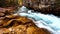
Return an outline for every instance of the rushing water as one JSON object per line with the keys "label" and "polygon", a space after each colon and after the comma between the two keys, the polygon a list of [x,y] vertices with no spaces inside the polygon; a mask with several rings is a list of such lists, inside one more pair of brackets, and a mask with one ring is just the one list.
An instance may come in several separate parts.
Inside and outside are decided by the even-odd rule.
{"label": "rushing water", "polygon": [[60,34],[60,18],[58,18],[58,17],[51,14],[44,14],[36,12],[35,12],[32,10],[28,10],[26,7],[22,6],[21,9],[20,7],[18,11],[19,15],[28,17],[29,18],[33,19],[35,24],[39,27],[41,28],[45,28],[52,32],[54,34]]}

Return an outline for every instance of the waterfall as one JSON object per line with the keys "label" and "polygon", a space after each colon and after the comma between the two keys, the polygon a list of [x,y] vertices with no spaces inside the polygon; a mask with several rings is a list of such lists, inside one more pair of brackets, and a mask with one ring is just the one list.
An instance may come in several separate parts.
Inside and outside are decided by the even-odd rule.
{"label": "waterfall", "polygon": [[30,10],[23,6],[21,8],[20,7],[18,11],[19,15],[24,16],[25,16],[32,19],[36,26],[40,28],[45,28],[52,32],[54,34],[60,34],[60,18],[51,14],[44,14],[33,11],[35,10]]}

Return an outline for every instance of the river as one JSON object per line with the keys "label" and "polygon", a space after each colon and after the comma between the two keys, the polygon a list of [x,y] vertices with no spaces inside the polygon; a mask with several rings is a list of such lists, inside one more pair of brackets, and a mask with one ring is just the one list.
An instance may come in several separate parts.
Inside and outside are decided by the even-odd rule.
{"label": "river", "polygon": [[40,28],[45,28],[52,32],[54,34],[60,34],[60,18],[56,16],[55,16],[52,14],[44,14],[37,12],[33,11],[35,10],[30,10],[23,6],[20,8],[19,8],[17,13],[22,16],[25,16],[29,18],[34,21],[35,25]]}

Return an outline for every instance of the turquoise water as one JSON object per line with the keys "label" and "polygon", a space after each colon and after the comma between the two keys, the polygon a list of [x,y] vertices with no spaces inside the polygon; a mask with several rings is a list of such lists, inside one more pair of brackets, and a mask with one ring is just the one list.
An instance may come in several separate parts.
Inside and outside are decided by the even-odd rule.
{"label": "turquoise water", "polygon": [[[41,28],[45,28],[52,32],[54,34],[60,34],[60,18],[58,18],[58,17],[51,14],[44,14],[32,11],[33,10],[28,10],[27,8],[23,6],[24,7],[21,7],[18,11],[19,15],[28,17],[29,18],[33,19],[36,25]],[[25,10],[24,11],[24,9],[25,9]]]}

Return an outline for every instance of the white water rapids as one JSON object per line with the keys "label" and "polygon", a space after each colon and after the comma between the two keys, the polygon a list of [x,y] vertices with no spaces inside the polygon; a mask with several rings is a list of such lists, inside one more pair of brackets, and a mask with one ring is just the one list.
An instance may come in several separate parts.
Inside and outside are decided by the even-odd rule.
{"label": "white water rapids", "polygon": [[33,10],[29,10],[25,7],[23,5],[20,9],[19,7],[18,13],[19,15],[28,17],[29,18],[33,19],[35,24],[39,27],[41,28],[45,28],[52,32],[54,34],[60,34],[60,18],[58,18],[58,17],[51,14],[44,14],[36,12],[33,12]]}

